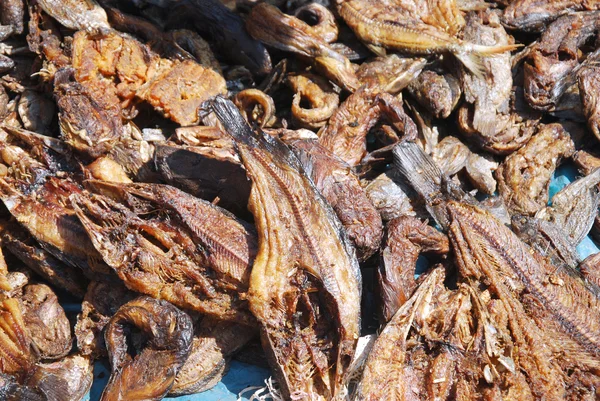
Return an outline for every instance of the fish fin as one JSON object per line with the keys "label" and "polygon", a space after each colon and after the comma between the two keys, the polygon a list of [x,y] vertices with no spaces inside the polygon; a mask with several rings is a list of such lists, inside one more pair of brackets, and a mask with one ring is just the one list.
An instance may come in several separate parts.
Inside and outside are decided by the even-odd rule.
{"label": "fish fin", "polygon": [[490,74],[483,62],[484,57],[489,57],[506,52],[509,52],[517,49],[523,45],[519,44],[486,46],[485,45],[469,44],[469,51],[459,51],[454,53],[457,58],[462,62],[469,71],[479,78],[484,79]]}

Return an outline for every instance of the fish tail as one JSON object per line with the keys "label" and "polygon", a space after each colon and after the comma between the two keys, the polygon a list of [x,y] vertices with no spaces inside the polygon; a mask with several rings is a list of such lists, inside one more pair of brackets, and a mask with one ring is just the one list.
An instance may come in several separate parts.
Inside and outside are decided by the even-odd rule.
{"label": "fish tail", "polygon": [[489,73],[483,61],[484,61],[485,57],[490,57],[507,52],[513,51],[521,46],[520,44],[503,45],[485,46],[486,45],[469,44],[466,52],[464,46],[459,47],[454,54],[463,64],[466,68],[476,76],[480,78],[485,78]]}

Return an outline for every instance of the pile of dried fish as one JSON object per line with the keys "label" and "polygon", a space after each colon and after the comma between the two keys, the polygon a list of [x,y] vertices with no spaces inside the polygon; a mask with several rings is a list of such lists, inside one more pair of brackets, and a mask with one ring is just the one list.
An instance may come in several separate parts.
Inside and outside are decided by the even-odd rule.
{"label": "pile of dried fish", "polygon": [[[281,0],[0,0],[0,385],[0,400],[82,401],[92,384],[94,361],[108,359],[112,372],[100,400],[153,400],[202,392],[216,386],[235,357],[260,365],[267,361],[277,384],[277,398],[297,400],[600,400],[600,254],[584,255],[576,248],[585,240],[600,239],[600,2],[569,0],[343,0],[333,1]],[[551,196],[550,184],[560,165],[578,168],[580,177]],[[62,307],[69,302],[82,305],[76,313]]]}

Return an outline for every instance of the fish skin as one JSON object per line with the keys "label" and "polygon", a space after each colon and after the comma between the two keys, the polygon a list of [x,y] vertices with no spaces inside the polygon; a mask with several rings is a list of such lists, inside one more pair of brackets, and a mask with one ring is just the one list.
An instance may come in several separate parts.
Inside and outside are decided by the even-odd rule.
{"label": "fish skin", "polygon": [[253,183],[249,205],[250,211],[254,214],[259,236],[259,250],[251,274],[249,297],[251,310],[261,325],[262,342],[285,397],[306,400],[325,400],[334,399],[342,394],[347,372],[360,334],[360,299],[361,277],[356,256],[332,209],[322,198],[302,168],[300,162],[287,147],[276,139],[252,130],[231,102],[221,97],[212,99],[209,105],[236,143],[239,154]]}

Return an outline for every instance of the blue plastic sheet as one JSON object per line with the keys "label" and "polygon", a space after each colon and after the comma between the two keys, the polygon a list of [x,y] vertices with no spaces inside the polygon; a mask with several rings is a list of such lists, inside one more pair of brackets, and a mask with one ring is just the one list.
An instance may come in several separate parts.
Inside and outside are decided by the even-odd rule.
{"label": "blue plastic sheet", "polygon": [[[269,370],[255,366],[233,361],[228,372],[217,386],[208,391],[198,394],[167,399],[181,401],[236,401],[240,392],[249,386],[265,386],[265,381],[270,375]],[[95,364],[94,376],[95,380],[91,390],[84,401],[98,401],[103,389],[107,382],[110,374],[109,366],[107,361],[100,361]],[[550,186],[550,198],[562,188],[577,177],[577,170],[571,165],[566,164],[557,169]],[[600,250],[596,244],[588,237],[576,248],[580,257],[584,258]],[[420,259],[417,271],[429,263],[424,259]],[[251,392],[244,394],[250,396]],[[241,399],[248,400],[245,396]]]}

